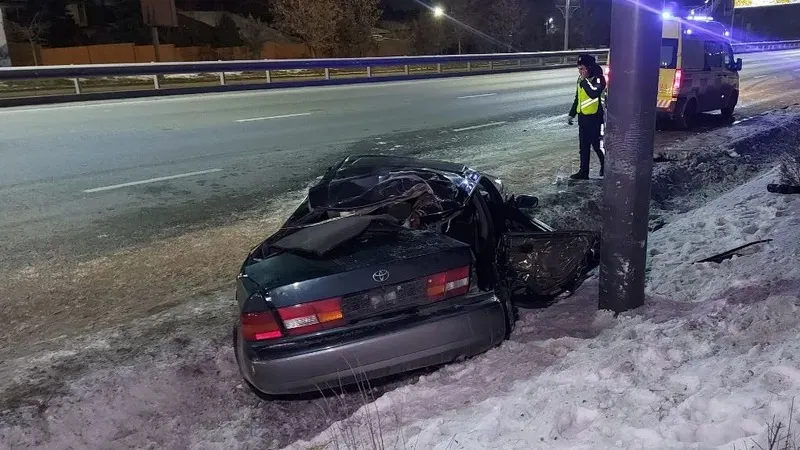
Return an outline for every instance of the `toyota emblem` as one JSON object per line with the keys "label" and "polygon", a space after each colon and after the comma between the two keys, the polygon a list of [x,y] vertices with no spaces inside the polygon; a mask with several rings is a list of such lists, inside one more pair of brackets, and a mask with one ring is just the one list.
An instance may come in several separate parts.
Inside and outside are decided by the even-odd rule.
{"label": "toyota emblem", "polygon": [[374,281],[380,283],[384,282],[389,279],[390,275],[388,271],[384,269],[380,269],[373,274],[372,277]]}

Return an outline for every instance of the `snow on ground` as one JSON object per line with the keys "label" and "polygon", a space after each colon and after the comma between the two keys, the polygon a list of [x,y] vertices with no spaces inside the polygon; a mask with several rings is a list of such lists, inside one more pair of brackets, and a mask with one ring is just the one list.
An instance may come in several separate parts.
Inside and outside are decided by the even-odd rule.
{"label": "snow on ground", "polygon": [[[766,426],[774,417],[786,423],[793,399],[800,391],[800,320],[800,198],[767,193],[765,185],[775,179],[774,170],[684,215],[651,235],[648,291],[645,307],[615,318],[608,312],[597,312],[597,280],[590,280],[572,297],[551,308],[524,314],[512,339],[499,348],[464,363],[450,365],[416,383],[390,392],[309,442],[297,442],[288,448],[303,449],[333,441],[343,446],[373,447],[367,422],[381,425],[379,437],[385,448],[481,449],[586,448],[751,448],[766,447]],[[774,240],[721,264],[694,262],[764,237]],[[800,427],[797,412],[792,427]]]}

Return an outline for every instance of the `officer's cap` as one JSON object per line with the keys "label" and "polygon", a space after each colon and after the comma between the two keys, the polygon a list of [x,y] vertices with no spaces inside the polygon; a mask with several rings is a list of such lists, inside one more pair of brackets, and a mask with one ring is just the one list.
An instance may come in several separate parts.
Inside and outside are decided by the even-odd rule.
{"label": "officer's cap", "polygon": [[592,67],[596,65],[597,65],[596,60],[592,55],[587,54],[583,54],[579,56],[577,61],[577,65],[582,65],[586,67]]}

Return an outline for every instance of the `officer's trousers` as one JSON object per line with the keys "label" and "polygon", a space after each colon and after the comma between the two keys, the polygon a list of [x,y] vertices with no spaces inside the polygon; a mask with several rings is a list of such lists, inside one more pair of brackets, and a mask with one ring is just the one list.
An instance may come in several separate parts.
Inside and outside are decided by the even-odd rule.
{"label": "officer's trousers", "polygon": [[590,152],[592,147],[596,153],[601,166],[601,170],[604,169],[604,154],[601,148],[601,134],[602,118],[590,116],[579,116],[579,137],[580,159],[580,168],[579,173],[588,175],[590,166]]}

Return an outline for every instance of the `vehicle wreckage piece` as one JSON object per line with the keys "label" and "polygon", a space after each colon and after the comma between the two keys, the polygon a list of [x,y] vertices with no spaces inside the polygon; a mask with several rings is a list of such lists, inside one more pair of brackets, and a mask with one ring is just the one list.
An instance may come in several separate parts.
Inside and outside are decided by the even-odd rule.
{"label": "vehicle wreckage piece", "polygon": [[800,186],[789,185],[785,184],[768,184],[767,187],[768,192],[772,193],[789,194],[800,194]]}
{"label": "vehicle wreckage piece", "polygon": [[537,197],[508,194],[500,180],[455,163],[386,156],[352,156],[329,168],[278,232],[266,238],[248,254],[237,278],[236,295],[240,315],[233,331],[233,344],[240,373],[250,388],[259,396],[316,392],[474,356],[497,345],[510,335],[516,321],[514,301],[547,303],[566,290],[572,290],[597,263],[598,235],[585,231],[556,231],[520,210],[537,206]]}
{"label": "vehicle wreckage piece", "polygon": [[599,262],[599,240],[594,232],[553,232],[545,240],[523,233],[509,233],[504,236],[500,246],[498,262],[501,274],[505,275],[505,282],[511,294],[516,298],[523,298],[527,304],[541,303],[545,305],[552,301],[563,292],[573,290]]}
{"label": "vehicle wreckage piece", "polygon": [[710,257],[696,262],[694,263],[696,264],[712,262],[718,264],[725,260],[730,259],[734,256],[745,256],[740,252],[747,248],[760,244],[770,242],[773,240],[771,239],[766,239],[749,243],[727,251]]}

